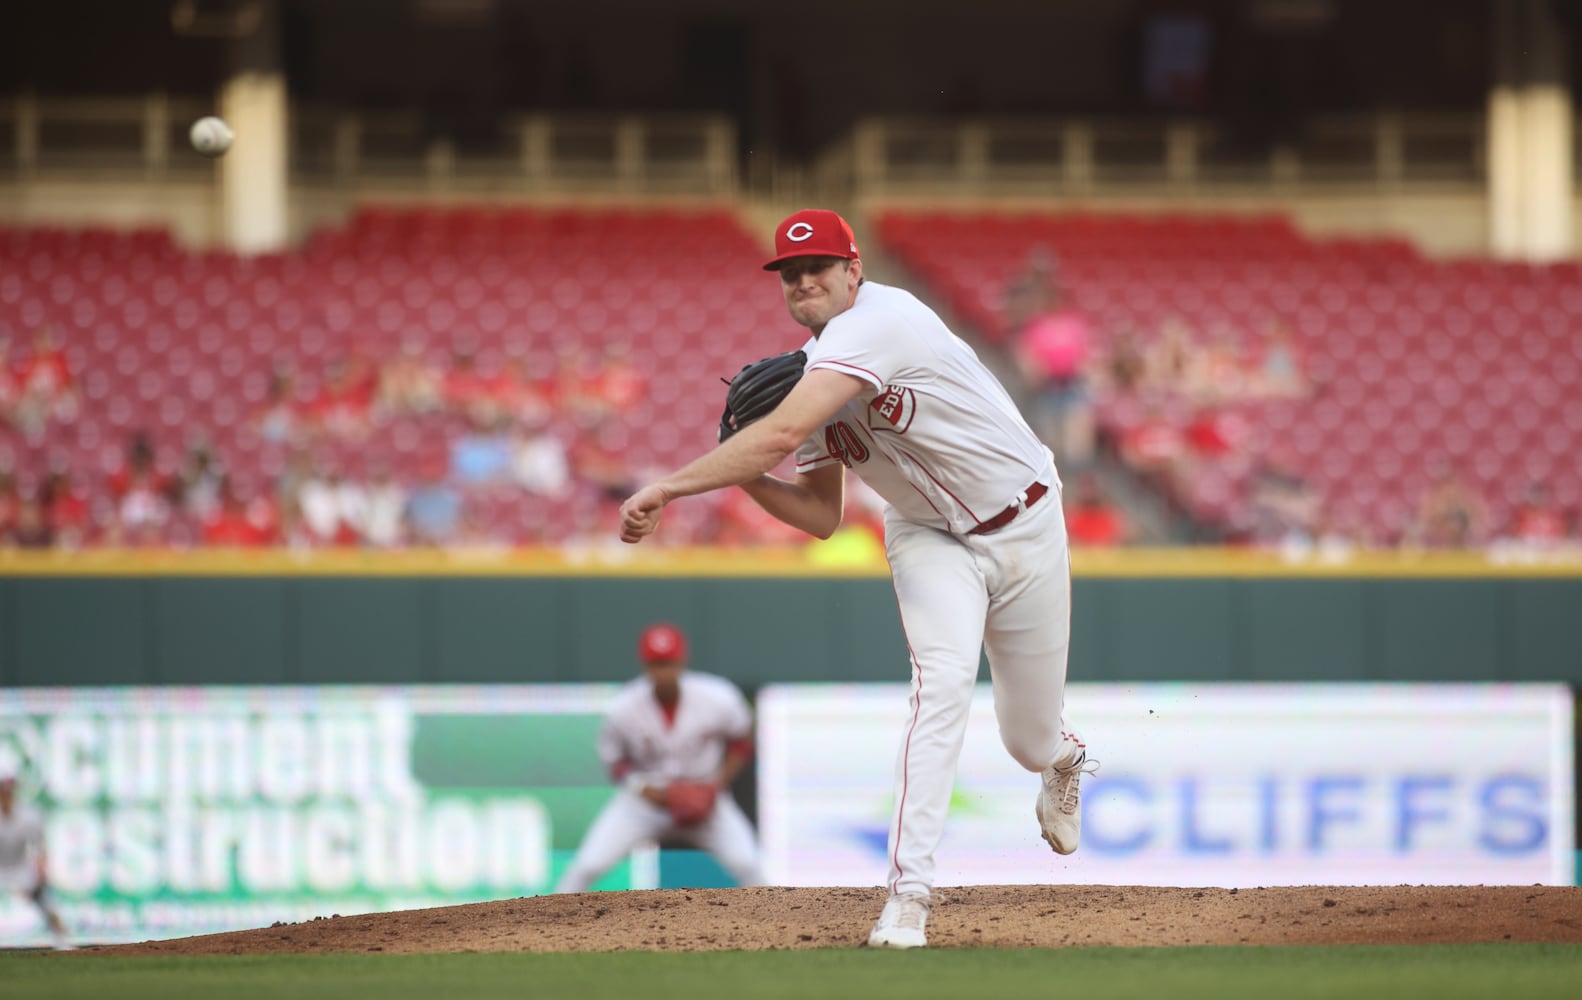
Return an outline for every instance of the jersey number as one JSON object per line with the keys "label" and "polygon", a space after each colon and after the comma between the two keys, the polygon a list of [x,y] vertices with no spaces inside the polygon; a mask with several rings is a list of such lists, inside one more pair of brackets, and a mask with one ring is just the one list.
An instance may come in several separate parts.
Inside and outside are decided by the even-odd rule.
{"label": "jersey number", "polygon": [[839,459],[847,469],[867,461],[870,456],[869,450],[853,429],[842,420],[826,427],[825,444],[830,454]]}

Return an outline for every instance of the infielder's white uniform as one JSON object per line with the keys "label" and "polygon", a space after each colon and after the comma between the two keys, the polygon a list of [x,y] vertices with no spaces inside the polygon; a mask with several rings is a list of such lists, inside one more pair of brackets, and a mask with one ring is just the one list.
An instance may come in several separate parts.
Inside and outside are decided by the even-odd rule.
{"label": "infielder's white uniform", "polygon": [[865,380],[874,393],[860,393],[795,453],[799,474],[840,460],[886,500],[886,546],[912,666],[912,696],[896,767],[895,807],[890,827],[888,887],[892,893],[929,892],[983,647],[987,649],[1001,739],[1011,756],[1032,773],[1076,760],[1083,746],[1062,720],[1070,629],[1069,555],[1058,477],[1051,457],[996,378],[930,308],[906,291],[866,281],[858,288],[855,302],[807,343],[808,369],[825,368]]}
{"label": "infielder's white uniform", "polygon": [[8,891],[31,895],[37,892],[39,885],[37,854],[42,848],[44,836],[44,826],[41,814],[34,809],[20,802],[14,802],[9,814],[0,809],[0,891]]}
{"label": "infielder's white uniform", "polygon": [[679,676],[680,697],[673,721],[667,718],[647,677],[639,677],[624,685],[600,729],[597,746],[600,759],[622,785],[594,822],[555,891],[582,892],[640,843],[670,836],[710,852],[739,885],[758,885],[764,882],[753,828],[727,789],[721,790],[711,814],[699,824],[678,827],[666,810],[646,800],[633,786],[663,787],[676,779],[709,780],[718,775],[729,743],[752,738],[751,710],[739,689],[721,677],[689,670]]}

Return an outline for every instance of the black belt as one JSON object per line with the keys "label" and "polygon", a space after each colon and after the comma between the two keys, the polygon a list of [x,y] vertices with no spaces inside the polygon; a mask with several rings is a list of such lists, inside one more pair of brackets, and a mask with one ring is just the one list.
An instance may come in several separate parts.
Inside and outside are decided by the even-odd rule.
{"label": "black belt", "polygon": [[1035,482],[1025,491],[1025,501],[1011,504],[993,517],[980,523],[966,533],[970,535],[978,535],[990,533],[1003,527],[1011,522],[1022,510],[1030,508],[1048,492],[1048,487],[1040,482]]}

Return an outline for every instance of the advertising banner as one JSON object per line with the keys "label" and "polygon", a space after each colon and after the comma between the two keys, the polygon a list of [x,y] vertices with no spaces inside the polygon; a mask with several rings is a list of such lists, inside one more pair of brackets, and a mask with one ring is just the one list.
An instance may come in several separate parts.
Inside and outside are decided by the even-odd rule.
{"label": "advertising banner", "polygon": [[[77,939],[104,943],[190,935],[326,916],[439,906],[548,892],[613,789],[595,754],[595,731],[617,688],[602,686],[37,689],[0,692],[0,755],[20,769],[18,796],[45,819],[48,883],[54,904]],[[11,945],[48,941],[31,907],[0,897],[0,936]],[[597,888],[655,885],[651,854],[613,869]]]}
{"label": "advertising banner", "polygon": [[[981,685],[972,706],[945,836],[936,855],[938,884],[1098,884],[1244,887],[1317,884],[1571,884],[1574,878],[1573,719],[1570,690],[1562,685],[1347,685],[1078,684],[1068,688],[1068,719],[1102,769],[1082,782],[1082,847],[1072,856],[1056,856],[1040,838],[1033,807],[1040,781],[1011,760],[999,742],[990,688]],[[759,812],[770,881],[790,885],[878,885],[884,882],[895,760],[910,713],[906,685],[779,685],[760,692]]]}

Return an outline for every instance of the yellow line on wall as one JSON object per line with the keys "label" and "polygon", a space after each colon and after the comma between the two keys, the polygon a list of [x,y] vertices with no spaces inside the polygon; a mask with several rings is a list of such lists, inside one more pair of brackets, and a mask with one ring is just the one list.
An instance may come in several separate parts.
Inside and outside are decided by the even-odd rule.
{"label": "yellow line on wall", "polygon": [[[297,553],[285,550],[224,551],[96,550],[69,553],[0,551],[0,578],[81,577],[626,577],[883,578],[889,572],[882,558],[851,562],[824,558],[816,544],[802,548],[718,549],[600,548],[596,550],[546,548],[371,551],[337,550]],[[1182,548],[1164,549],[1076,550],[1072,570],[1078,578],[1582,578],[1582,556],[1522,560],[1493,558],[1481,553],[1376,552],[1355,554],[1342,560],[1288,559],[1272,553],[1230,549]]]}

